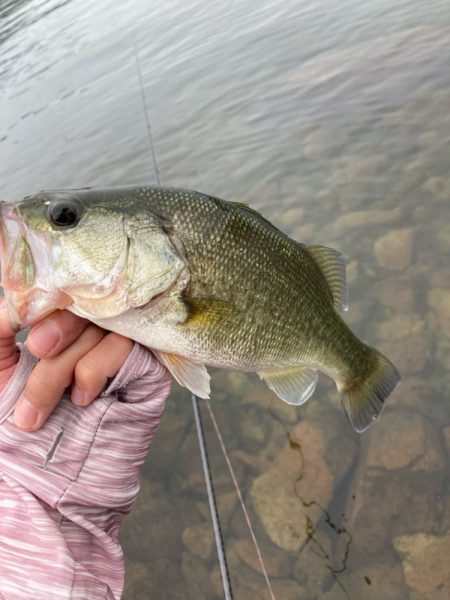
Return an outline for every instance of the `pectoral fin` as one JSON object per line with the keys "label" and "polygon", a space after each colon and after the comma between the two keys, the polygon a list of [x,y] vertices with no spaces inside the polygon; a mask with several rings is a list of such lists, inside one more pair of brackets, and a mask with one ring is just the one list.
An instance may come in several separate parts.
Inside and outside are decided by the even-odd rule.
{"label": "pectoral fin", "polygon": [[299,366],[281,370],[262,371],[258,373],[261,378],[265,380],[269,388],[273,391],[284,401],[289,404],[296,405],[300,405],[306,402],[313,393],[317,383],[318,375],[316,370],[306,366]]}
{"label": "pectoral fin", "polygon": [[153,350],[154,353],[160,362],[168,369],[179,384],[189,389],[192,393],[201,398],[209,398],[210,392],[210,377],[204,364],[196,363],[184,357],[174,354]]}
{"label": "pectoral fin", "polygon": [[202,297],[204,298],[183,297],[183,302],[187,310],[187,318],[183,325],[192,327],[195,326],[212,326],[216,323],[222,322],[226,320],[230,320],[237,310],[232,304],[220,299]]}

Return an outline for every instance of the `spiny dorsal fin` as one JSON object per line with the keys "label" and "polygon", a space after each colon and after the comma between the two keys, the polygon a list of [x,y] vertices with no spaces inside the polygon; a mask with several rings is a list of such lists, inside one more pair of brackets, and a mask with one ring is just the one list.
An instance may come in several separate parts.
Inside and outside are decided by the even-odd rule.
{"label": "spiny dorsal fin", "polygon": [[272,223],[258,211],[247,204],[239,202],[232,202],[231,204],[240,210],[263,222],[271,228],[277,231],[281,231]]}
{"label": "spiny dorsal fin", "polygon": [[345,261],[342,254],[331,248],[323,246],[317,245],[315,246],[306,246],[307,251],[309,252],[319,267],[327,282],[333,298],[334,307],[338,310],[348,311],[348,296],[346,278],[346,272]]}
{"label": "spiny dorsal fin", "polygon": [[295,367],[279,370],[270,370],[258,372],[258,375],[265,380],[269,388],[280,398],[287,403],[293,405],[300,405],[307,401],[314,391],[318,377],[317,370],[311,368],[306,366],[297,366]]}

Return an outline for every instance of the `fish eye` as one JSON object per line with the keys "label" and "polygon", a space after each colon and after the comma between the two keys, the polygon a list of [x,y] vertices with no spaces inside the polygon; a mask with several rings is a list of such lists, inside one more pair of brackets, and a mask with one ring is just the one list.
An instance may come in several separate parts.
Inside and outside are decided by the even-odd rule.
{"label": "fish eye", "polygon": [[81,217],[81,209],[78,203],[67,199],[63,200],[57,200],[50,204],[48,208],[48,218],[51,225],[55,228],[67,228],[74,227],[79,221]]}

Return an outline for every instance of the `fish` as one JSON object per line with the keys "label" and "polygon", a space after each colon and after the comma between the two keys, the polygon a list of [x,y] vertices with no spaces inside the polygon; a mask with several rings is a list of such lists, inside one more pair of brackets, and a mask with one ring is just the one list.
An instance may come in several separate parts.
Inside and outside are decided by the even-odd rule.
{"label": "fish", "polygon": [[257,373],[280,399],[292,405],[302,405],[314,393],[320,371],[334,380],[346,414],[355,431],[362,432],[380,416],[386,399],[400,381],[400,373],[384,355],[358,339],[338,313],[348,308],[344,258],[337,250],[321,245],[306,245],[290,238],[250,206],[179,188],[131,185],[133,186],[41,191],[16,203],[0,203],[0,245],[1,281],[11,319],[19,329],[30,326],[57,309],[66,309],[106,329],[122,334],[151,349],[179,383],[201,398],[210,397],[210,378],[206,366]]}

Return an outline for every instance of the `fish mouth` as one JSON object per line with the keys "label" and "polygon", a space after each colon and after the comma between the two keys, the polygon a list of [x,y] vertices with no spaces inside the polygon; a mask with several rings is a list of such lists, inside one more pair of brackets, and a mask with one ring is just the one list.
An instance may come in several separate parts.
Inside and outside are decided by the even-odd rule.
{"label": "fish mouth", "polygon": [[26,226],[21,218],[16,204],[8,202],[0,202],[0,251],[1,285],[3,289],[10,320],[13,327],[18,330],[32,325],[58,308],[65,308],[72,303],[72,299],[66,294],[60,291],[47,292],[36,286],[36,263],[28,239]]}

